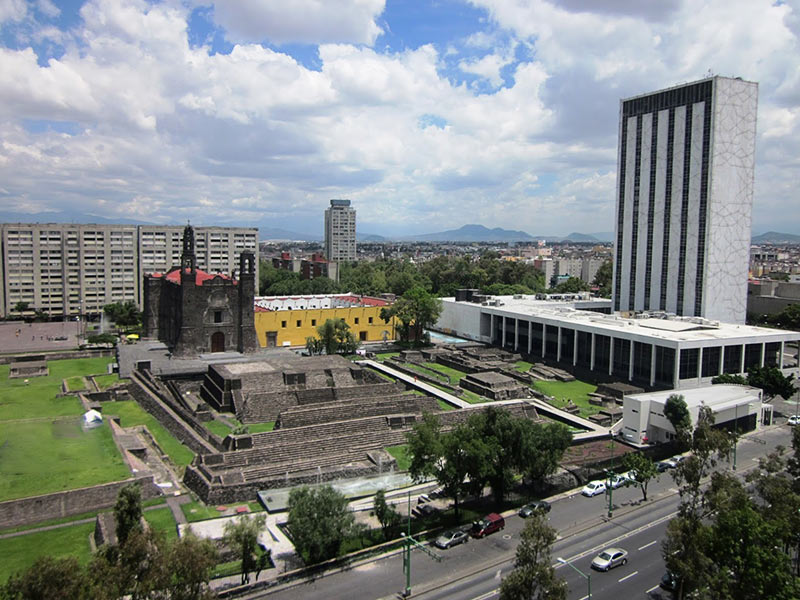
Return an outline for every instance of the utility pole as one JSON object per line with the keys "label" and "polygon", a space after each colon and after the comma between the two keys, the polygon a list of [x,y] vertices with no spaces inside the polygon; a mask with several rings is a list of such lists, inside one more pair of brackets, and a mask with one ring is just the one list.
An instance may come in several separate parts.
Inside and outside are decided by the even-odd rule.
{"label": "utility pole", "polygon": [[404,536],[404,556],[403,565],[406,581],[405,587],[402,596],[406,598],[411,596],[411,551],[414,546],[420,549],[438,562],[441,562],[442,557],[425,546],[421,544],[411,536],[411,493],[409,489],[408,494],[408,517],[407,532]]}
{"label": "utility pole", "polygon": [[587,574],[582,571],[576,567],[568,561],[558,556],[557,561],[560,563],[566,565],[570,567],[587,580],[587,600],[591,600],[592,596],[591,589],[591,573]]}
{"label": "utility pole", "polygon": [[614,432],[610,428],[611,442],[611,466],[609,471],[608,486],[607,490],[609,499],[608,510],[607,515],[609,519],[613,517],[613,489],[614,467],[614,452],[615,448],[614,444],[615,440]]}

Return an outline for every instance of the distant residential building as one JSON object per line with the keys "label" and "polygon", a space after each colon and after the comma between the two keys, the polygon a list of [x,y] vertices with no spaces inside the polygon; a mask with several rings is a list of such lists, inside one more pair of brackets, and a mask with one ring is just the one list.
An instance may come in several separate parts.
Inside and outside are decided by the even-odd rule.
{"label": "distant residential building", "polygon": [[285,270],[299,273],[302,280],[309,280],[321,277],[327,277],[334,280],[338,280],[338,264],[327,260],[321,254],[313,253],[310,258],[293,258],[289,252],[282,252],[280,257],[272,258],[273,268]]}
{"label": "distant residential building", "polygon": [[758,315],[771,315],[779,313],[792,304],[800,304],[800,282],[790,282],[767,280],[756,280],[748,282],[747,312]]}
{"label": "distant residential building", "polygon": [[587,284],[592,284],[598,271],[605,261],[605,259],[595,258],[583,258],[582,262],[580,278]]}
{"label": "distant residential building", "polygon": [[325,227],[324,244],[326,259],[336,262],[356,260],[356,211],[351,206],[350,200],[340,199],[331,199],[329,208],[325,210]]}
{"label": "distant residential building", "polygon": [[555,264],[555,274],[558,278],[567,279],[571,277],[580,278],[581,276],[583,264],[583,259],[579,258],[560,258],[554,260]]}
{"label": "distant residential building", "polygon": [[685,316],[698,316],[730,323],[744,323],[752,206],[758,84],[741,80],[718,76],[621,101],[615,232],[615,261],[612,291],[614,311],[663,311]]}
{"label": "distant residential building", "polygon": [[255,326],[258,343],[262,347],[305,346],[307,337],[317,337],[316,328],[329,319],[342,319],[348,324],[356,339],[363,342],[382,341],[394,339],[395,329],[393,321],[387,324],[380,317],[380,310],[392,303],[384,299],[347,294],[313,295],[282,297],[255,297]]}
{"label": "distant residential building", "polygon": [[[56,318],[87,314],[99,314],[106,303],[133,301],[141,308],[143,293],[143,276],[147,273],[164,272],[181,263],[182,226],[42,223],[2,223],[0,227],[1,260],[0,265],[0,317],[15,315],[14,308],[19,302],[27,303],[32,314],[34,308],[42,310]],[[210,272],[233,273],[238,267],[238,260],[243,251],[256,252],[258,231],[254,228],[198,227],[195,231],[197,267]]]}
{"label": "distant residential building", "polygon": [[556,272],[554,259],[549,258],[541,258],[533,260],[534,267],[536,268],[544,274],[545,281],[545,285],[549,287]]}

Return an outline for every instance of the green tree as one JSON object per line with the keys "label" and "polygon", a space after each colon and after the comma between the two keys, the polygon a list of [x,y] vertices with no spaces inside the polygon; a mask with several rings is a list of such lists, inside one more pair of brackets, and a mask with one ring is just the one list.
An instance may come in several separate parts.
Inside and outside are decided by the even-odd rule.
{"label": "green tree", "polygon": [[234,521],[230,521],[225,525],[223,540],[225,544],[236,552],[241,562],[241,584],[249,583],[249,574],[257,569],[258,563],[257,551],[258,547],[258,536],[265,526],[267,518],[263,515],[243,515]]}
{"label": "green tree", "polygon": [[14,304],[13,311],[21,314],[29,310],[30,306],[28,302],[23,301],[19,301]]}
{"label": "green tree", "polygon": [[349,508],[347,498],[328,485],[315,488],[304,487],[291,490],[288,503],[288,528],[297,549],[301,556],[312,564],[331,559],[338,555],[342,542],[346,539],[355,535],[361,529],[356,525],[354,516]]}
{"label": "green tree", "polygon": [[375,515],[379,522],[385,539],[390,539],[397,528],[401,521],[401,517],[394,507],[386,502],[385,493],[383,489],[379,489],[376,493],[373,502]]}
{"label": "green tree", "polygon": [[104,344],[109,346],[113,346],[117,341],[117,336],[109,333],[104,333],[102,334],[94,335],[87,337],[87,342],[91,344]]}
{"label": "green tree", "polygon": [[348,325],[343,319],[328,319],[316,328],[318,337],[318,341],[310,341],[314,338],[306,338],[306,348],[313,354],[319,353],[320,347],[324,348],[325,352],[329,355],[333,355],[338,353],[351,354],[357,350],[359,343],[355,338]]}
{"label": "green tree", "polygon": [[550,423],[540,424],[525,420],[520,423],[522,435],[520,463],[526,476],[534,482],[539,482],[556,471],[565,451],[571,446],[573,436],[568,427],[560,423]]}
{"label": "green tree", "polygon": [[714,384],[727,384],[744,385],[748,385],[747,380],[744,376],[737,374],[729,374],[725,373],[712,378],[711,383]]}
{"label": "green tree", "polygon": [[435,323],[442,311],[442,301],[420,286],[417,286],[409,290],[389,307],[382,309],[380,315],[383,320],[388,323],[392,317],[396,317],[401,323],[401,336],[406,333],[405,340],[409,339],[408,332],[413,331],[415,341],[420,342],[423,338],[423,330]]}
{"label": "green tree", "polygon": [[141,490],[139,484],[130,484],[123,487],[120,491],[113,509],[116,526],[116,533],[119,544],[123,546],[132,532],[138,532],[142,530],[142,521]]}
{"label": "green tree", "polygon": [[[198,538],[189,531],[170,545],[166,557],[171,575],[171,579],[169,587],[169,600],[204,600],[217,597],[208,587],[208,583],[219,560],[218,552],[211,540]],[[268,556],[267,552],[261,556]]]}
{"label": "green tree", "polygon": [[325,344],[324,339],[310,336],[306,338],[306,349],[310,355],[321,355],[325,350]]}
{"label": "green tree", "polygon": [[89,593],[90,586],[85,569],[74,557],[60,558],[54,558],[46,555],[38,557],[34,563],[28,568],[12,575],[0,588],[0,600],[69,600],[92,597]]}
{"label": "green tree", "polygon": [[667,399],[664,409],[664,415],[673,427],[680,441],[685,441],[686,436],[688,436],[691,426],[691,419],[688,407],[683,396],[678,394],[672,394]]}
{"label": "green tree", "polygon": [[623,468],[631,472],[633,480],[643,493],[643,501],[647,501],[647,489],[650,481],[656,477],[658,473],[656,466],[652,459],[639,452],[632,452],[624,454],[622,461]]}
{"label": "green tree", "polygon": [[794,374],[785,377],[779,367],[764,367],[751,367],[748,371],[747,381],[748,385],[762,389],[765,396],[769,399],[774,399],[777,395],[787,400],[792,397],[796,390],[793,382],[794,378]]}
{"label": "green tree", "polygon": [[104,305],[103,310],[106,316],[110,318],[117,326],[125,329],[135,327],[141,325],[142,315],[134,301],[126,301],[124,302],[118,302]]}
{"label": "green tree", "polygon": [[555,293],[576,293],[589,290],[590,286],[578,277],[569,277],[567,280],[560,283],[554,287],[552,291]]}
{"label": "green tree", "polygon": [[598,291],[599,295],[603,297],[611,297],[611,287],[613,279],[613,264],[612,260],[606,260],[600,267],[597,272],[593,281],[593,285],[598,286],[599,290]]}
{"label": "green tree", "polygon": [[503,578],[500,588],[500,600],[566,600],[568,588],[566,582],[558,577],[552,564],[551,553],[553,545],[557,539],[556,530],[548,525],[544,516],[535,512],[526,522],[517,547],[513,571]]}
{"label": "green tree", "polygon": [[780,313],[769,317],[769,323],[784,329],[795,330],[800,330],[800,303],[795,303],[784,308]]}

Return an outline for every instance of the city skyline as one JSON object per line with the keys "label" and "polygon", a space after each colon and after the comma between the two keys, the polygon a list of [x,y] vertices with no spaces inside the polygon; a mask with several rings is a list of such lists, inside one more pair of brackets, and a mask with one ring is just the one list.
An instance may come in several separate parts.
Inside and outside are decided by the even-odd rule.
{"label": "city skyline", "polygon": [[322,230],[322,210],[330,198],[351,198],[359,208],[359,231],[387,236],[428,233],[474,223],[544,235],[611,231],[614,226],[618,108],[620,99],[702,78],[710,72],[760,82],[752,232],[800,232],[800,211],[793,211],[800,162],[800,81],[796,67],[800,21],[799,2],[666,2],[652,7],[626,3],[470,1],[324,3],[312,11],[306,3],[204,4],[174,0],[153,4],[138,0],[52,1],[0,3],[0,77],[2,81],[0,168],[3,212],[16,214],[71,213],[77,221],[133,219],[146,222],[261,226],[310,233]]}

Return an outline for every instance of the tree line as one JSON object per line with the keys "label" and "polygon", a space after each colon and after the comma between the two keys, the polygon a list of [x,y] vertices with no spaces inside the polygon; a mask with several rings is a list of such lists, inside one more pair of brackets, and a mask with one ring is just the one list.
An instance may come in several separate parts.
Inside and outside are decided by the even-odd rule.
{"label": "tree line", "polygon": [[[549,291],[563,293],[588,290],[590,286],[578,278],[572,278],[552,288],[542,272],[529,263],[503,260],[497,252],[488,251],[477,258],[466,256],[439,256],[418,265],[406,259],[385,259],[340,264],[338,283],[326,277],[319,277],[312,280],[302,280],[299,273],[276,269],[269,261],[261,260],[259,268],[259,294],[264,296],[300,294],[325,294],[350,292],[361,295],[376,296],[388,292],[400,296],[417,286],[438,297],[454,296],[457,289],[464,288],[479,289],[490,295],[531,294]],[[601,268],[594,282],[606,295],[610,295],[611,265],[609,260]]]}

